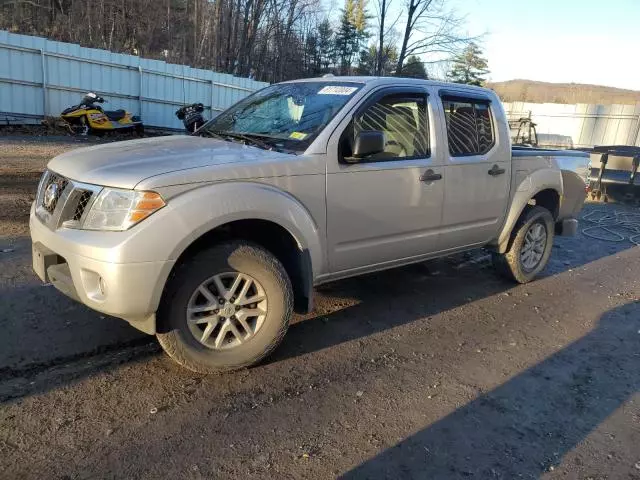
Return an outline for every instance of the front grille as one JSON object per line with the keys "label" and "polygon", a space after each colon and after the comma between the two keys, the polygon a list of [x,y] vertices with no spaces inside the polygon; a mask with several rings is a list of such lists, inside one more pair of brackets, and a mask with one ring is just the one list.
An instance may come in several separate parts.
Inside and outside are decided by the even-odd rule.
{"label": "front grille", "polygon": [[42,177],[37,195],[35,215],[53,231],[63,225],[68,228],[80,228],[84,213],[91,205],[101,190],[99,186],[77,182],[50,171],[46,171]]}
{"label": "front grille", "polygon": [[40,199],[41,205],[45,210],[51,214],[54,212],[58,202],[69,182],[67,179],[52,172],[48,172],[48,175],[42,186],[42,189],[40,193]]}
{"label": "front grille", "polygon": [[85,210],[90,200],[93,195],[93,191],[85,190],[79,196],[77,205],[75,209],[74,214],[72,218],[73,221],[80,221]]}

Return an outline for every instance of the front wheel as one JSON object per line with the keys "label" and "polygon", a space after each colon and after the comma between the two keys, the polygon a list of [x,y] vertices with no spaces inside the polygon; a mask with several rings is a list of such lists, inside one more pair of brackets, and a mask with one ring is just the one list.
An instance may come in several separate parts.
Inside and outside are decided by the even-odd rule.
{"label": "front wheel", "polygon": [[232,242],[219,245],[199,253],[178,267],[164,294],[158,314],[159,330],[157,337],[162,347],[169,356],[184,367],[200,373],[216,373],[234,370],[256,364],[274,350],[286,333],[293,308],[293,296],[290,281],[281,263],[269,252],[257,245],[243,242]]}
{"label": "front wheel", "polygon": [[548,262],[552,250],[554,235],[554,219],[548,210],[539,206],[530,206],[525,209],[513,230],[509,248],[504,254],[493,253],[493,263],[499,273],[506,277],[519,283],[527,283],[534,279],[536,275],[542,271]]}

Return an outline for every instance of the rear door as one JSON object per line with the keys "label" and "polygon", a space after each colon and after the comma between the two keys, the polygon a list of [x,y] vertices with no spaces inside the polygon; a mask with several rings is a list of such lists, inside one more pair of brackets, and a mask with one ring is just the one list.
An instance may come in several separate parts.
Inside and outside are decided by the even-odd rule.
{"label": "rear door", "polygon": [[[355,112],[347,117],[334,133],[328,145],[327,180],[327,213],[328,253],[332,272],[336,273],[378,265],[390,264],[437,250],[438,232],[441,220],[443,196],[442,161],[433,149],[433,119],[437,114],[437,108],[428,97],[426,89],[418,87],[395,87],[382,89],[372,93]],[[386,138],[386,146],[383,152],[353,163],[347,161],[356,133],[367,130],[383,131]]]}
{"label": "rear door", "polygon": [[445,121],[442,126],[445,130],[443,137],[447,139],[446,160],[444,179],[445,186],[442,229],[440,241],[440,249],[445,250],[486,243],[496,235],[502,223],[505,214],[509,196],[511,169],[510,143],[508,138],[501,138],[496,116],[501,110],[498,106],[492,105],[491,99],[475,92],[440,90],[440,104]]}

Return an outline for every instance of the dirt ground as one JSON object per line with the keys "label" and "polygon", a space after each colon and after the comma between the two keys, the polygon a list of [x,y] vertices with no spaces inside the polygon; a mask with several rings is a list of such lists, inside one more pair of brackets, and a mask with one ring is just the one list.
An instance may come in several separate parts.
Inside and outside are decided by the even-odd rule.
{"label": "dirt ground", "polygon": [[39,179],[49,160],[53,157],[70,149],[97,143],[100,141],[92,137],[51,136],[29,137],[16,135],[8,137],[0,137],[0,237],[15,237],[28,234],[28,223],[29,207],[34,198],[35,192]]}
{"label": "dirt ground", "polygon": [[[96,479],[325,478],[515,479],[519,478],[640,479],[640,248],[627,241],[616,242],[585,237],[557,238],[550,265],[538,281],[518,287],[495,276],[485,253],[481,251],[323,286],[317,290],[316,308],[312,315],[296,318],[281,347],[263,364],[240,373],[205,377],[181,369],[162,354],[154,338],[143,335],[121,321],[101,315],[75,303],[39,281],[31,271],[27,218],[38,178],[50,156],[87,143],[69,138],[0,138],[0,473],[2,479]],[[588,205],[584,211],[593,218],[601,212],[639,212],[620,205]]]}

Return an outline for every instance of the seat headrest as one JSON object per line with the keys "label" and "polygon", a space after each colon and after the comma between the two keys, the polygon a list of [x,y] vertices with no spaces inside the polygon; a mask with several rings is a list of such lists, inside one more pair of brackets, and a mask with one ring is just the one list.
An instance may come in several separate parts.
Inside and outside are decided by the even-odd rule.
{"label": "seat headrest", "polygon": [[385,118],[388,130],[403,130],[410,129],[415,130],[417,127],[412,109],[408,107],[391,107],[386,113]]}

